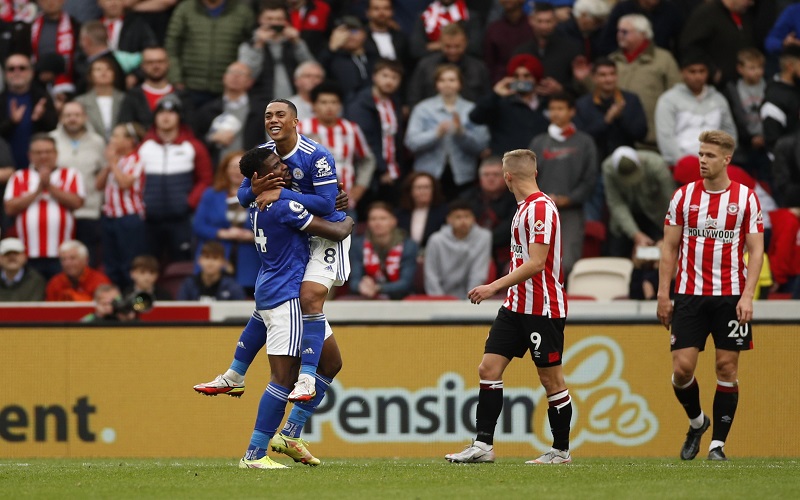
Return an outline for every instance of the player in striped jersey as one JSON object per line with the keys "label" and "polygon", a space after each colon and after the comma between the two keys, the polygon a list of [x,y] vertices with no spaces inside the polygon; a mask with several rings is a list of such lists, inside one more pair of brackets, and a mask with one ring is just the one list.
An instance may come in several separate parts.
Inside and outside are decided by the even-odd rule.
{"label": "player in striped jersey", "polygon": [[[694,375],[700,351],[704,350],[707,337],[710,332],[715,342],[717,387],[713,405],[713,429],[708,460],[727,460],[723,449],[738,403],[738,361],[740,351],[753,349],[752,331],[748,323],[753,318],[753,299],[762,264],[764,248],[762,215],[758,199],[753,190],[729,179],[727,171],[736,141],[726,132],[714,130],[701,133],[699,153],[701,179],[678,189],[673,196],[665,221],[662,255],[660,263],[657,317],[669,331],[671,325],[671,346],[673,366],[672,384],[676,396],[689,417],[690,426],[680,454],[682,460],[691,460],[697,455],[702,434],[710,427],[712,421],[701,410],[698,384]],[[674,308],[670,300],[670,283],[676,275]],[[746,247],[750,260],[745,264],[743,255]]]}
{"label": "player in striped jersey", "polygon": [[476,287],[468,293],[468,298],[476,305],[508,287],[507,297],[490,330],[479,369],[480,387],[477,411],[477,437],[463,452],[445,455],[446,460],[456,463],[494,462],[493,435],[503,404],[503,372],[514,357],[523,357],[529,350],[548,398],[548,416],[554,439],[552,449],[526,464],[553,464],[570,463],[569,439],[572,404],[563,375],[562,362],[567,305],[564,293],[561,259],[561,228],[559,214],[554,201],[539,190],[536,180],[537,171],[536,154],[529,150],[520,149],[507,152],[503,158],[503,173],[506,184],[517,200],[518,208],[513,220],[511,234],[511,266],[509,274],[489,284]]}

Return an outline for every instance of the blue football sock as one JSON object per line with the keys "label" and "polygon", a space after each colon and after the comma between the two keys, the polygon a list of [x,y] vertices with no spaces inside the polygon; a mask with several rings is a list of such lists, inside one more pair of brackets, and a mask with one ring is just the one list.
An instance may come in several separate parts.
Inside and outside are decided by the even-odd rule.
{"label": "blue football sock", "polygon": [[293,407],[288,419],[284,427],[281,432],[282,435],[295,438],[299,437],[307,420],[311,417],[322,400],[332,380],[319,374],[315,374],[316,382],[316,396],[311,400],[307,402],[296,402]]}
{"label": "blue football sock", "polygon": [[234,355],[234,359],[230,367],[230,369],[239,374],[244,376],[252,362],[258,353],[264,346],[266,342],[266,326],[258,312],[254,311],[247,324],[240,335]]}
{"label": "blue football sock", "polygon": [[314,375],[318,366],[324,340],[326,319],[324,314],[319,314],[303,315],[303,332],[301,346],[301,366],[300,373]]}
{"label": "blue football sock", "polygon": [[257,459],[262,458],[266,453],[268,442],[275,433],[284,416],[288,395],[291,390],[273,383],[270,383],[263,394],[260,402],[253,433],[248,451],[248,455],[252,455]]}

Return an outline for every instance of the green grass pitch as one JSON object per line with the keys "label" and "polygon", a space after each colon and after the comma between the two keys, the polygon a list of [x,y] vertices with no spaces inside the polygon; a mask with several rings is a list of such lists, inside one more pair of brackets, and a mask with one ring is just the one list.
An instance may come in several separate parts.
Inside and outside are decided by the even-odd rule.
{"label": "green grass pitch", "polygon": [[328,459],[318,468],[305,467],[280,456],[279,461],[292,467],[287,470],[239,470],[235,459],[0,459],[0,498],[111,498],[115,499],[136,498],[214,498],[401,499],[483,498],[492,500],[524,498],[663,498],[667,499],[800,498],[800,458],[735,458],[725,463],[711,463],[699,457],[693,462],[682,462],[678,459],[628,458],[578,458],[570,465],[524,465],[524,459],[500,458],[496,464],[456,465],[433,459]]}

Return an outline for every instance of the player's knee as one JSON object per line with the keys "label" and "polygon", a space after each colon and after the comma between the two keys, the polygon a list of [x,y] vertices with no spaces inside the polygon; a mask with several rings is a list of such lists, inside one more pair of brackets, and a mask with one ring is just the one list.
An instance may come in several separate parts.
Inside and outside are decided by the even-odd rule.
{"label": "player's knee", "polygon": [[323,312],[323,307],[327,293],[327,289],[321,285],[314,287],[307,287],[305,285],[301,287],[300,296],[300,303],[303,314],[318,314]]}
{"label": "player's knee", "polygon": [[318,373],[323,376],[327,378],[332,379],[341,371],[343,365],[341,357],[337,357],[334,359],[321,359],[320,364],[318,368]]}
{"label": "player's knee", "polygon": [[482,380],[497,380],[501,379],[502,375],[502,370],[488,363],[483,362],[479,365],[478,370],[479,378]]}
{"label": "player's knee", "polygon": [[716,373],[718,380],[727,381],[735,381],[737,377],[737,367],[735,363],[727,361],[718,361],[716,364]]}

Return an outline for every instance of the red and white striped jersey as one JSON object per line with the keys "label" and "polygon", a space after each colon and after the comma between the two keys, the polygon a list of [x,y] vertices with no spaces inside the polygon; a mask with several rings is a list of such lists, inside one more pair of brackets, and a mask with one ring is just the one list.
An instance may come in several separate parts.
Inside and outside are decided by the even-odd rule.
{"label": "red and white striped jersey", "polygon": [[[58,257],[58,248],[63,242],[74,239],[75,229],[75,221],[72,212],[60,204],[46,191],[39,194],[30,206],[16,217],[16,229],[19,237],[25,244],[28,257],[33,258],[47,257],[52,258]],[[4,195],[4,201],[19,197],[37,190],[40,182],[40,176],[34,167],[17,170],[8,182]],[[50,175],[50,185],[85,198],[85,192],[81,174],[74,168],[56,168]]]}
{"label": "red and white striped jersey", "polygon": [[673,195],[664,225],[684,227],[678,258],[678,270],[676,279],[675,292],[680,294],[713,296],[740,295],[744,289],[746,277],[746,266],[743,259],[747,234],[764,231],[760,204],[754,190],[733,181],[726,190],[719,192],[705,191],[702,179],[679,188]]}
{"label": "red and white striped jersey", "polygon": [[399,179],[401,173],[397,160],[396,142],[399,125],[397,113],[393,102],[389,99],[385,99],[374,97],[376,108],[378,112],[381,125],[382,151],[375,154],[382,154],[382,159],[385,161],[386,167],[392,179]]}
{"label": "red and white striped jersey", "polygon": [[355,171],[354,160],[363,158],[367,156],[368,146],[360,128],[356,123],[340,118],[333,127],[327,127],[319,122],[318,118],[314,117],[303,120],[298,123],[298,132],[319,142],[329,150],[333,156],[336,164],[336,170],[339,181],[343,183],[345,192],[349,192],[355,184]]}
{"label": "red and white striped jersey", "polygon": [[559,214],[555,204],[548,196],[541,192],[536,192],[518,204],[518,208],[513,219],[511,231],[511,260],[510,273],[530,259],[529,244],[534,243],[549,245],[545,266],[542,272],[508,289],[507,297],[503,306],[513,312],[556,318],[565,318],[567,314],[567,303],[564,291],[562,268],[561,227]]}
{"label": "red and white striped jersey", "polygon": [[103,207],[103,213],[109,218],[120,218],[129,215],[138,215],[144,218],[144,203],[142,198],[145,176],[143,164],[140,160],[138,154],[134,152],[126,157],[119,160],[118,166],[123,173],[135,178],[133,184],[127,189],[121,189],[113,173],[109,173],[105,189],[105,203]]}

